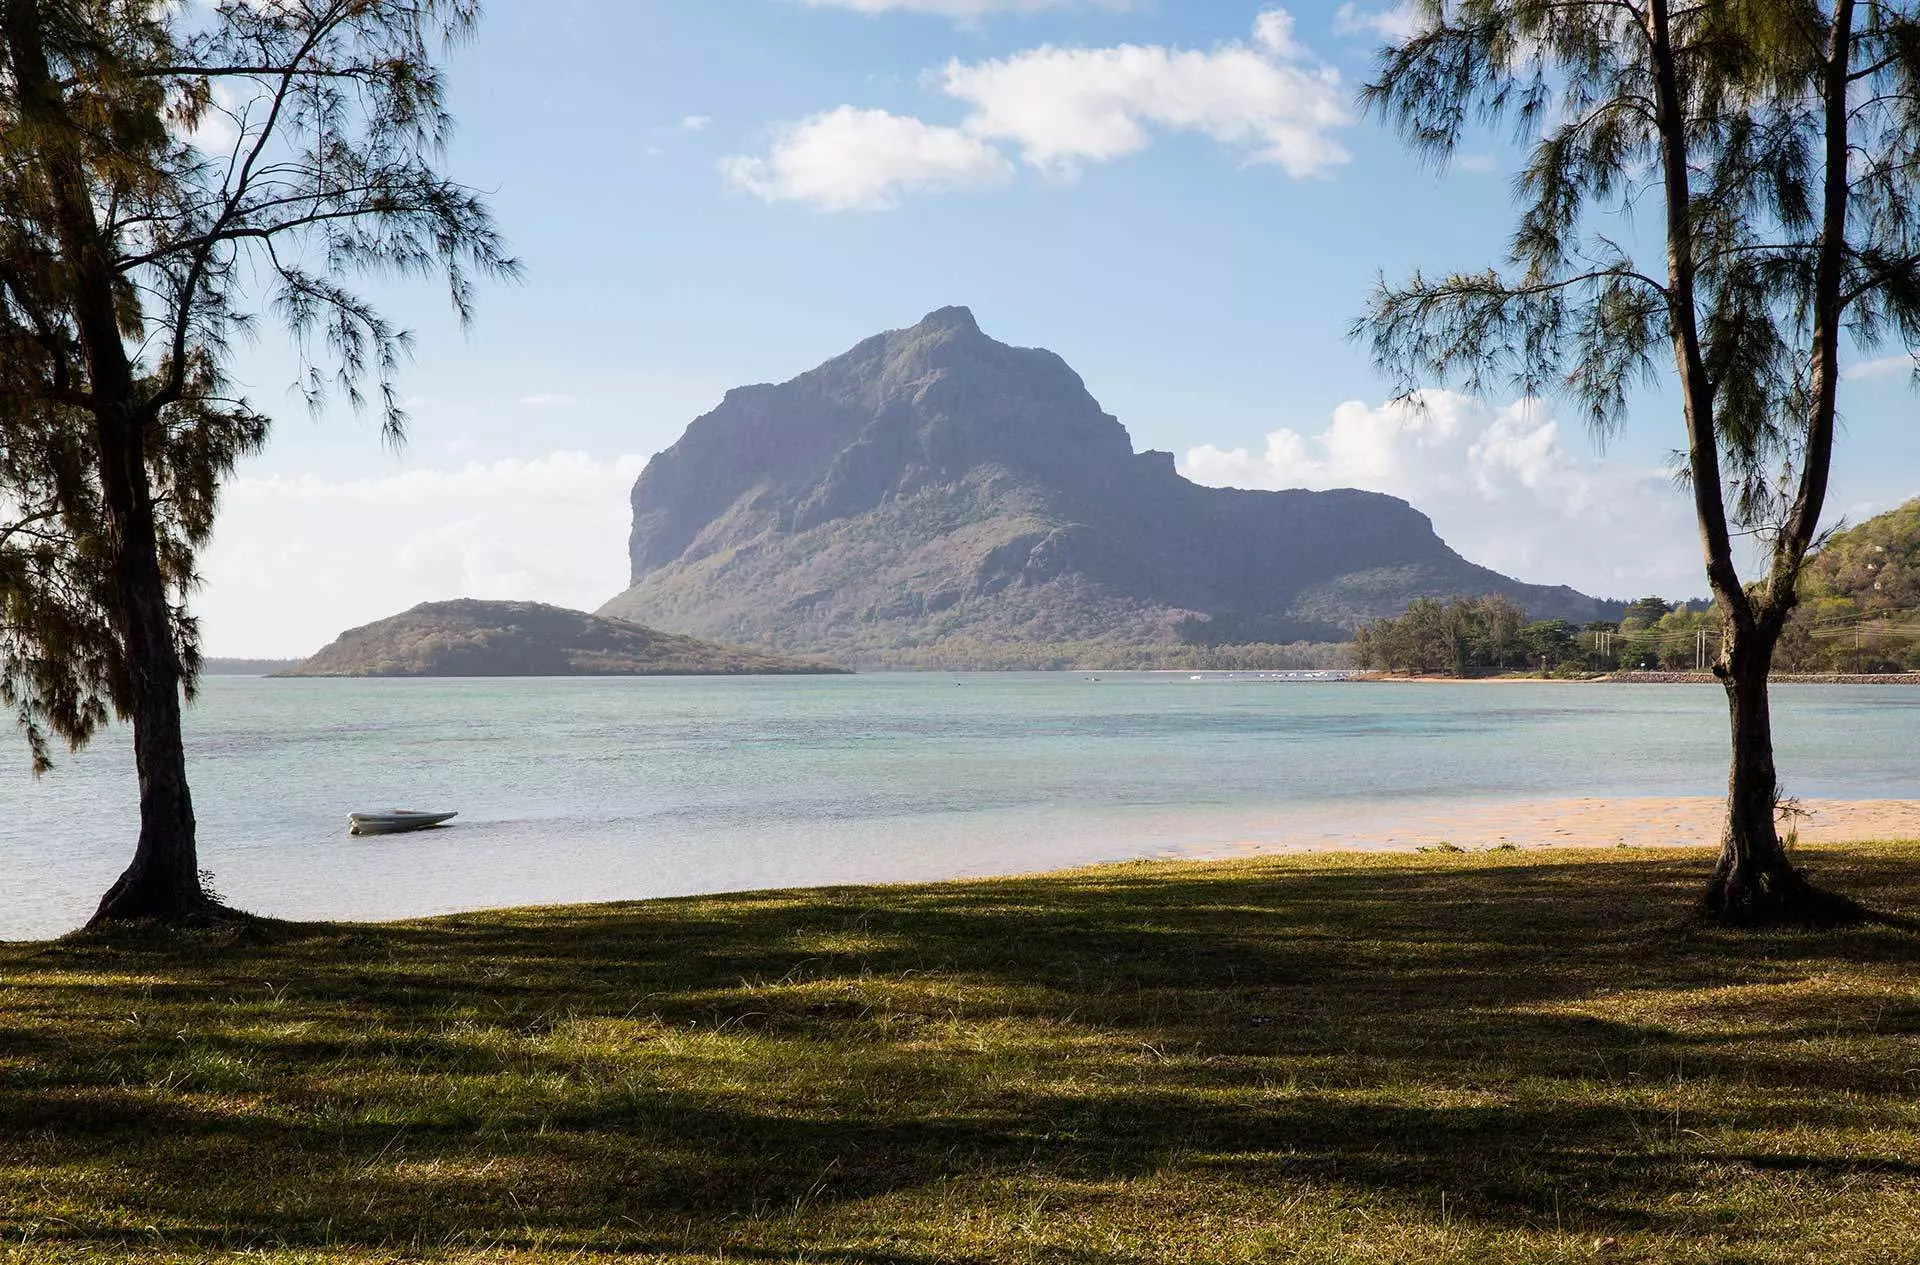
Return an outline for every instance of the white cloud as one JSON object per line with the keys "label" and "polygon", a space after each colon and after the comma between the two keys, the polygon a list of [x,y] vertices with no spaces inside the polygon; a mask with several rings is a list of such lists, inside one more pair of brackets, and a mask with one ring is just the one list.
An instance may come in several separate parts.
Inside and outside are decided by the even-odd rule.
{"label": "white cloud", "polygon": [[1274,489],[1355,487],[1400,496],[1431,517],[1439,534],[1467,559],[1531,582],[1571,585],[1596,596],[1634,596],[1651,590],[1681,597],[1705,589],[1689,502],[1665,471],[1568,453],[1559,424],[1539,401],[1524,401],[1502,408],[1446,391],[1426,391],[1414,402],[1392,402],[1376,407],[1354,400],[1338,407],[1327,430],[1311,437],[1287,428],[1269,433],[1264,453],[1203,446],[1189,451],[1185,473],[1200,484]]}
{"label": "white cloud", "polygon": [[1301,66],[1288,14],[1274,9],[1261,15],[1253,44],[1227,44],[1207,53],[1133,44],[1104,49],[1043,48],[975,65],[951,62],[940,78],[944,92],[973,106],[963,126],[972,135],[1015,143],[1031,166],[1057,174],[1070,174],[1081,162],[1104,162],[1146,149],[1154,129],[1201,133],[1252,162],[1277,164],[1294,177],[1318,175],[1348,161],[1348,154],[1331,134],[1349,120],[1337,73],[1330,69]]}
{"label": "white cloud", "polygon": [[506,460],[454,469],[419,469],[360,479],[338,480],[315,477],[240,477],[225,491],[215,540],[203,560],[204,586],[195,599],[209,654],[288,657],[311,653],[345,629],[393,614],[423,601],[468,597],[533,600],[591,610],[626,587],[630,489],[646,461],[635,455],[604,462],[579,452],[557,452],[543,458]]}
{"label": "white cloud", "polygon": [[870,14],[897,12],[932,14],[964,20],[972,20],[994,13],[1031,13],[1047,9],[1092,6],[1107,9],[1122,10],[1134,7],[1130,0],[800,0],[808,8],[835,8]]}
{"label": "white cloud", "polygon": [[990,184],[1005,180],[1013,170],[1006,157],[976,137],[956,128],[932,126],[914,118],[844,106],[781,129],[766,158],[731,157],[721,162],[727,182],[767,201],[802,201],[825,210],[883,209],[895,205],[903,194]]}
{"label": "white cloud", "polygon": [[1877,358],[1845,366],[1842,370],[1842,379],[1848,381],[1857,381],[1888,377],[1898,374],[1913,375],[1920,366],[1920,358],[1902,353]]}
{"label": "white cloud", "polygon": [[1290,59],[1298,58],[1304,52],[1293,39],[1294,21],[1291,14],[1283,9],[1268,9],[1257,15],[1254,27],[1254,41],[1257,46],[1278,57]]}
{"label": "white cloud", "polygon": [[696,133],[706,130],[713,121],[710,115],[690,114],[681,119],[678,126],[683,131]]}
{"label": "white cloud", "polygon": [[1494,172],[1497,167],[1497,161],[1492,154],[1466,154],[1455,156],[1451,165],[1458,171],[1474,174],[1484,174]]}
{"label": "white cloud", "polygon": [[560,408],[571,407],[578,403],[577,397],[564,393],[541,393],[520,397],[516,402],[523,406],[534,408]]}
{"label": "white cloud", "polygon": [[1275,164],[1295,177],[1324,175],[1350,158],[1333,134],[1350,121],[1339,76],[1333,69],[1308,63],[1285,10],[1267,9],[1257,17],[1250,42],[1231,42],[1203,52],[1147,44],[1088,49],[1047,46],[972,65],[955,60],[931,77],[933,86],[971,109],[958,125],[929,124],[913,117],[845,106],[779,129],[767,157],[729,157],[721,167],[728,182],[768,201],[802,201],[827,210],[890,208],[906,193],[992,183],[1008,178],[1013,166],[998,145],[1014,146],[1029,166],[1055,178],[1070,178],[1085,164],[1111,161],[1146,149],[1158,131],[1204,135],[1249,162]]}
{"label": "white cloud", "polygon": [[1336,33],[1346,35],[1363,34],[1387,40],[1403,40],[1419,29],[1419,20],[1409,4],[1393,4],[1377,9],[1364,8],[1350,0],[1339,7],[1335,14],[1334,29]]}

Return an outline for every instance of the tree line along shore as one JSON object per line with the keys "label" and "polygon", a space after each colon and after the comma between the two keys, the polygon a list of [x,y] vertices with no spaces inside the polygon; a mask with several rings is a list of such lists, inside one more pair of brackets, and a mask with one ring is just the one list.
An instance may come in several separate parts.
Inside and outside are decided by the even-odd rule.
{"label": "tree line along shore", "polygon": [[[1401,615],[1361,624],[1349,651],[1356,667],[1390,673],[1463,677],[1507,672],[1574,677],[1605,675],[1625,680],[1688,680],[1709,669],[1723,654],[1724,620],[1708,601],[1674,603],[1652,596],[1629,604],[1622,619],[1576,625],[1564,620],[1530,620],[1523,609],[1504,596],[1416,600]],[[1774,657],[1774,680],[1894,683],[1902,676],[1920,673],[1920,497],[1832,536],[1807,562],[1799,581],[1797,604],[1783,629]]]}
{"label": "tree line along shore", "polygon": [[[1648,685],[1722,684],[1712,671],[1621,671],[1596,673],[1532,672],[1514,670],[1473,672],[1463,676],[1369,671],[1351,673],[1344,678],[1347,682],[1365,684],[1409,684],[1432,683],[1462,684],[1529,683]],[[1861,685],[1884,686],[1920,685],[1920,673],[1788,673],[1771,676],[1773,685]]]}
{"label": "tree line along shore", "polygon": [[[1577,627],[1563,620],[1529,621],[1524,611],[1508,599],[1495,595],[1480,598],[1418,599],[1403,614],[1361,625],[1348,651],[1355,667],[1379,673],[1462,678],[1495,675],[1683,681],[1698,676],[1708,677],[1723,651],[1720,615],[1706,604],[1673,604],[1652,596],[1630,604],[1626,619]],[[1920,679],[1920,616],[1893,612],[1834,616],[1843,599],[1810,602],[1790,622],[1776,656],[1773,680],[1868,681],[1889,684],[1906,675]]]}

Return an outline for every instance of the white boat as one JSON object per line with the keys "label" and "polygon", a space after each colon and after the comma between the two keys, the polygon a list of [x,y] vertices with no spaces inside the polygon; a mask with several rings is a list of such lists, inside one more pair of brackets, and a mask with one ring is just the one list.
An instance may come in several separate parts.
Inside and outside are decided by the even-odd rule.
{"label": "white boat", "polygon": [[393,809],[381,812],[350,813],[350,836],[402,833],[435,827],[457,816],[457,812],[437,812]]}

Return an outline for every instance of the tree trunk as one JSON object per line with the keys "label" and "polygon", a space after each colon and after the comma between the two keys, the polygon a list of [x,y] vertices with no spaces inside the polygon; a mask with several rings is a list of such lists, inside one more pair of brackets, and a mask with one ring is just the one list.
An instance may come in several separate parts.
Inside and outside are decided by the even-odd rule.
{"label": "tree trunk", "polygon": [[1707,916],[1716,921],[1738,927],[1802,926],[1829,927],[1859,922],[1864,912],[1851,901],[1812,886],[1788,858],[1776,825],[1778,786],[1772,742],[1768,678],[1780,631],[1770,623],[1743,629],[1728,620],[1726,657],[1717,669],[1727,693],[1730,715],[1732,750],[1726,823],[1719,860],[1702,902]]}
{"label": "tree trunk", "polygon": [[135,669],[133,722],[140,797],[141,828],[133,861],[104,896],[90,925],[133,919],[151,919],[184,924],[212,921],[221,911],[205,893],[198,870],[195,824],[185,769],[177,672],[141,672]]}
{"label": "tree trunk", "polygon": [[159,563],[157,534],[137,410],[125,407],[102,417],[97,429],[102,480],[108,506],[119,631],[124,647],[140,797],[141,827],[133,862],[104,896],[90,925],[129,919],[153,919],[177,923],[209,922],[220,910],[205,893],[198,867],[196,829],[186,772],[182,725],[181,669],[174,643],[168,594]]}
{"label": "tree trunk", "polygon": [[38,129],[29,145],[50,200],[77,332],[85,353],[114,598],[114,625],[122,644],[127,683],[125,701],[134,729],[142,824],[133,862],[104,897],[90,924],[140,917],[186,923],[206,921],[220,912],[201,887],[181,727],[181,667],[176,650],[147,459],[147,427],[154,420],[139,398],[134,365],[126,349],[112,250],[98,222],[83,149],[49,64],[41,0],[0,0],[0,24],[23,118]]}

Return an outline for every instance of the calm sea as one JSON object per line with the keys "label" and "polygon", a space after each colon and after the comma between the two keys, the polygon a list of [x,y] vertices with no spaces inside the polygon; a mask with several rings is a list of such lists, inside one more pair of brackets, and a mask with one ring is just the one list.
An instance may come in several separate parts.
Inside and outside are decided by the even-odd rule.
{"label": "calm sea", "polygon": [[[1107,674],[881,675],[825,678],[310,681],[210,678],[189,719],[190,760],[205,863],[226,898],[254,911],[294,917],[389,918],[485,906],[613,899],[804,884],[908,880],[1009,872],[1290,840],[1308,822],[1319,834],[1395,806],[1449,801],[1714,794],[1724,785],[1725,705],[1713,687],[1510,684],[1387,686]],[[16,735],[0,735],[0,938],[45,937],[77,926],[128,858],[137,820],[129,735],[119,728],[35,783]],[[1775,693],[1785,787],[1805,797],[1920,798],[1920,688],[1784,686]],[[456,826],[424,835],[355,839],[344,834],[349,810],[391,807],[459,809]]]}

